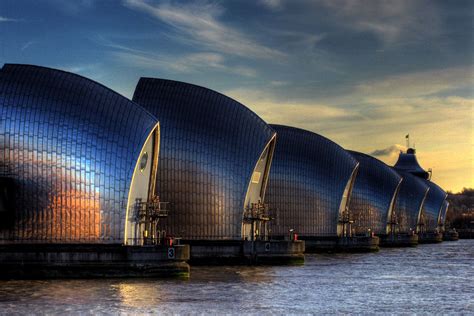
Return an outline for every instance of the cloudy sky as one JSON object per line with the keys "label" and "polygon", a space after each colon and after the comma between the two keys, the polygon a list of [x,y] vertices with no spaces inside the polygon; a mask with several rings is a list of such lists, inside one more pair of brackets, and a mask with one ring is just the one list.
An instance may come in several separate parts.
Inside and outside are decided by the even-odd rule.
{"label": "cloudy sky", "polygon": [[474,1],[360,0],[306,0],[213,1],[82,0],[1,0],[0,5],[0,63],[30,63],[72,71],[98,81],[131,98],[139,76],[160,77],[189,82],[208,87],[228,95],[245,104],[268,122],[297,126],[322,134],[346,148],[373,154],[391,165],[395,162],[400,149],[405,149],[405,134],[410,134],[411,145],[415,144],[421,166],[433,169],[433,179],[446,190],[458,191],[465,187],[474,187],[474,50]]}

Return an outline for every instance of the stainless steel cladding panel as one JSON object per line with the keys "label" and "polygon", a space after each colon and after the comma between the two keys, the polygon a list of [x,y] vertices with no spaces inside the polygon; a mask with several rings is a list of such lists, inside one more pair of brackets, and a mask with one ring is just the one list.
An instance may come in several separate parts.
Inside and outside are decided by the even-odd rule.
{"label": "stainless steel cladding panel", "polygon": [[424,179],[429,179],[430,174],[422,168],[417,160],[416,156],[416,152],[414,148],[409,148],[406,153],[400,152],[399,157],[397,161],[394,166],[395,169],[405,172],[408,172]]}
{"label": "stainless steel cladding panel", "polygon": [[390,167],[378,159],[362,153],[352,151],[348,151],[360,163],[358,172],[352,192],[349,209],[351,216],[354,221],[353,228],[356,234],[366,234],[373,231],[377,234],[387,234],[390,229],[389,223],[392,219],[391,217],[397,193],[403,177],[398,174]]}
{"label": "stainless steel cladding panel", "polygon": [[127,200],[133,172],[142,146],[157,122],[155,118],[136,104],[101,85],[85,78],[70,73],[41,67],[24,65],[5,65],[0,72],[0,176],[13,179],[15,183],[16,200],[15,219],[12,227],[0,231],[1,242],[96,242],[123,243]]}
{"label": "stainless steel cladding panel", "polygon": [[420,230],[423,232],[434,232],[439,229],[440,221],[440,217],[442,209],[443,204],[447,196],[446,192],[442,190],[439,186],[432,182],[427,180],[423,180],[430,188],[427,196],[424,203],[422,211],[420,225],[421,225]]}
{"label": "stainless steel cladding panel", "polygon": [[429,190],[429,186],[421,179],[409,173],[401,171],[397,171],[403,178],[398,195],[397,196],[393,213],[394,218],[397,224],[395,230],[400,233],[405,233],[416,232],[418,223],[421,215],[422,207]]}
{"label": "stainless steel cladding panel", "polygon": [[275,237],[282,237],[288,234],[289,229],[294,229],[297,234],[302,237],[338,237],[338,222],[340,218],[341,207],[344,209],[357,168],[358,162],[341,147],[335,143],[317,134],[301,129],[278,125],[270,125],[277,133],[277,142],[266,195],[266,200],[273,212],[275,219],[270,222],[271,235]]}
{"label": "stainless steel cladding panel", "polygon": [[[245,198],[252,178],[253,171],[266,147],[274,141],[275,133],[262,119],[241,104],[217,92],[191,84],[161,79],[141,78],[134,93],[133,100],[143,106],[153,114],[160,117],[161,131],[161,143],[157,182],[157,191],[162,201],[170,202],[170,212],[168,217],[160,223],[168,235],[180,236],[186,239],[214,240],[223,239],[242,239],[242,224]],[[262,185],[262,200],[265,185]],[[258,181],[264,180],[263,175]]]}

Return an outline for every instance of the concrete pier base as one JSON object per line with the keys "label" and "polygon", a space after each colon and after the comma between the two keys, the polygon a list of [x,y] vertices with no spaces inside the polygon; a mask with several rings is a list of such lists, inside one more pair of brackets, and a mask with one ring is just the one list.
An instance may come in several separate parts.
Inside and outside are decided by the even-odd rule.
{"label": "concrete pier base", "polygon": [[189,277],[190,268],[186,261],[190,259],[189,245],[175,245],[171,247],[159,246],[131,246],[88,244],[15,244],[13,245],[0,245],[0,278],[15,279],[20,278],[25,279],[48,278],[99,278],[122,277]]}
{"label": "concrete pier base", "polygon": [[374,237],[358,236],[353,237],[307,237],[304,239],[306,244],[306,253],[336,252],[373,252],[379,250],[379,238],[375,236]]}
{"label": "concrete pier base", "polygon": [[419,239],[418,243],[421,244],[439,243],[443,241],[443,234],[441,233],[437,233],[434,232],[430,233],[421,233],[417,235],[419,235]]}
{"label": "concrete pier base", "polygon": [[443,241],[458,241],[459,239],[459,233],[457,231],[453,230],[448,230],[450,231],[445,231],[443,234]]}
{"label": "concrete pier base", "polygon": [[338,247],[340,251],[347,252],[374,252],[379,250],[379,245],[380,241],[379,237],[375,236],[370,237],[360,236],[354,237],[344,237],[339,239],[338,243]]}
{"label": "concrete pier base", "polygon": [[305,245],[304,241],[285,241],[281,240],[261,241],[217,240],[212,241],[202,240],[186,240],[185,243],[190,245],[191,249],[191,256],[190,263],[194,265],[223,265],[246,264],[269,264],[273,265],[288,264],[304,264],[304,257]]}
{"label": "concrete pier base", "polygon": [[383,247],[414,247],[418,245],[418,235],[414,234],[408,235],[410,234],[392,234],[394,235],[390,235],[380,236],[380,246]]}
{"label": "concrete pier base", "polygon": [[305,243],[305,252],[308,253],[315,253],[332,252],[336,252],[338,248],[338,239],[340,238],[334,237],[319,237],[321,238],[313,237],[308,237],[304,239]]}

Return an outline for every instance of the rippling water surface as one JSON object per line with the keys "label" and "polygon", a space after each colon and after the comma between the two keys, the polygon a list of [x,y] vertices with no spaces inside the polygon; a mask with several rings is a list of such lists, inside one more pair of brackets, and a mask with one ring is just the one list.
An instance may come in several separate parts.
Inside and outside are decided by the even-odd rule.
{"label": "rippling water surface", "polygon": [[115,279],[98,280],[0,281],[0,314],[29,314],[33,313],[62,314],[144,314],[148,313],[211,314],[231,313],[236,314],[309,314],[344,313],[433,314],[474,314],[474,239],[431,245],[421,245],[416,248],[394,249],[383,249],[378,253],[366,254],[307,255],[305,266],[255,267],[192,267],[190,280]]}

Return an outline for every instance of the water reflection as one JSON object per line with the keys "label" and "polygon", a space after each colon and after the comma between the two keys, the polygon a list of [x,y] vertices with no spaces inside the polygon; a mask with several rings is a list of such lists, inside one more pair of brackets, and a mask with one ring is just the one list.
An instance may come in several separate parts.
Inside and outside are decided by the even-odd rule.
{"label": "water reflection", "polygon": [[362,313],[418,313],[425,314],[474,313],[473,285],[474,240],[462,240],[458,242],[447,242],[437,245],[421,245],[417,248],[401,249],[384,249],[376,254],[308,255],[305,266],[289,267],[192,267],[190,280],[123,279],[93,280],[11,281],[0,281],[0,314],[24,313],[111,314],[175,313],[184,314],[209,313],[255,314]]}
{"label": "water reflection", "polygon": [[167,289],[162,285],[156,282],[143,282],[143,280],[136,280],[132,281],[127,281],[111,285],[112,290],[117,291],[118,298],[123,305],[128,308],[141,308],[150,305],[159,305],[162,301],[166,301],[170,298],[167,295]]}

